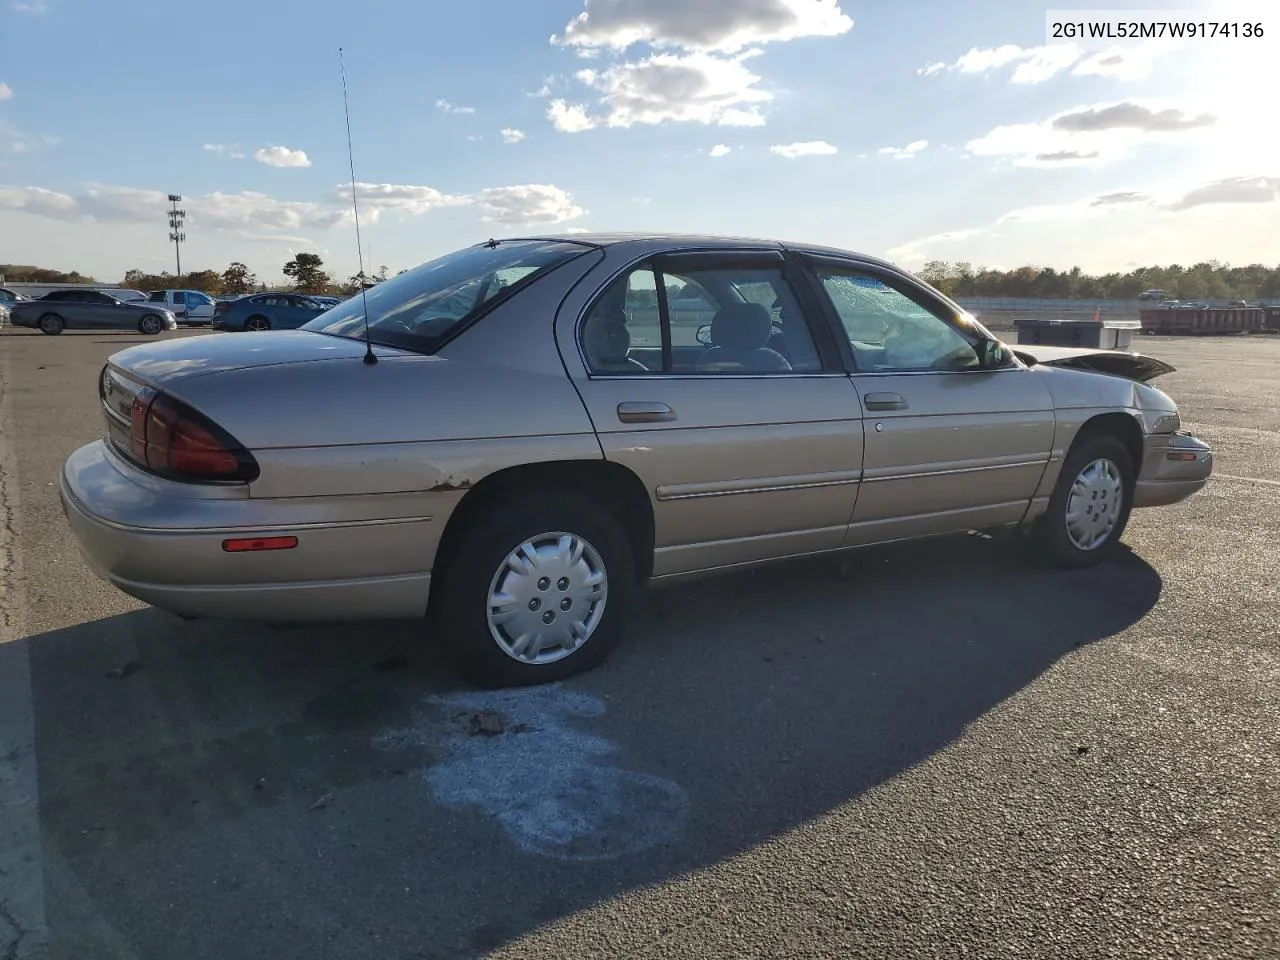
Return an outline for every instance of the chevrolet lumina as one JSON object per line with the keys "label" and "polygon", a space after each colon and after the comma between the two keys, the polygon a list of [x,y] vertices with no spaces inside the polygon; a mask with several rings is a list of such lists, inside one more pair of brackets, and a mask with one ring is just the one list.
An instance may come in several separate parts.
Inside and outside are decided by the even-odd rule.
{"label": "chevrolet lumina", "polygon": [[139,345],[111,355],[99,378],[105,436],[71,454],[62,471],[61,494],[70,526],[97,574],[134,597],[183,617],[280,622],[420,618],[475,683],[510,686],[563,678],[598,665],[617,644],[637,593],[645,584],[889,541],[1006,527],[1023,530],[1052,565],[1070,568],[1099,563],[1117,548],[1132,509],[1174,504],[1204,488],[1213,469],[1211,448],[1182,429],[1175,401],[1147,381],[1173,368],[1156,359],[1129,352],[1006,345],[939,291],[881,260],[827,247],[707,236],[586,235],[492,241],[452,252],[356,295],[294,331],[228,334]]}

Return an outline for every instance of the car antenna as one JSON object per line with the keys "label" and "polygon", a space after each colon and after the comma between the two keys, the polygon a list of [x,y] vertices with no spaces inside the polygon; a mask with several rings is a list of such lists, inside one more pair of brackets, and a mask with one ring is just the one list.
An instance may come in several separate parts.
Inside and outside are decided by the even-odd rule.
{"label": "car antenna", "polygon": [[344,109],[346,124],[348,153],[352,190],[352,198],[356,232],[361,293],[361,308],[363,313],[366,338],[366,352],[364,358],[364,364],[372,365],[378,362],[372,346],[367,305],[367,288],[363,266],[363,255],[359,221],[357,191],[354,166],[347,87],[342,47],[339,51],[340,70],[342,78]]}

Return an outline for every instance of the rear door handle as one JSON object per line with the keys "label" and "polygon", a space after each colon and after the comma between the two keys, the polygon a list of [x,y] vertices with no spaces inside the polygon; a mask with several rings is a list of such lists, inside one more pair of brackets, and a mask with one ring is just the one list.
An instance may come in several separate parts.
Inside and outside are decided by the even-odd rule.
{"label": "rear door handle", "polygon": [[632,401],[619,403],[617,409],[617,414],[620,421],[626,423],[646,423],[675,421],[676,415],[668,404],[660,402],[644,402]]}
{"label": "rear door handle", "polygon": [[901,395],[893,393],[869,393],[863,398],[867,409],[872,411],[901,410],[908,408],[908,403]]}

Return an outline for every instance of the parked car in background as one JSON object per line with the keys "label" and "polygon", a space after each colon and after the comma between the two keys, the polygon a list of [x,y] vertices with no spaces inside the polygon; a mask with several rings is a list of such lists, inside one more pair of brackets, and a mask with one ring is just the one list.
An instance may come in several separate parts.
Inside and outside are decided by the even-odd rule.
{"label": "parked car in background", "polygon": [[228,302],[219,302],[216,306],[212,326],[216,330],[228,332],[258,332],[270,330],[292,330],[301,327],[330,308],[313,297],[289,293],[262,293],[247,296]]}
{"label": "parked car in background", "polygon": [[0,288],[0,326],[9,321],[10,307],[14,303],[28,299],[21,294],[6,288]]}
{"label": "parked car in background", "polygon": [[199,291],[184,289],[152,291],[148,298],[150,303],[163,305],[172,311],[180,324],[203,325],[212,323],[215,312],[215,302],[213,298]]}
{"label": "parked car in background", "polygon": [[1139,294],[1137,300],[1161,300],[1166,298],[1166,292],[1161,289],[1149,289]]}
{"label": "parked car in background", "polygon": [[64,329],[132,329],[147,335],[156,335],[163,331],[176,329],[176,319],[169,309],[149,304],[145,299],[126,301],[100,290],[64,289],[50,292],[39,298],[15,303],[11,309],[10,321],[13,325],[40,329],[44,334],[54,335],[62,333]]}
{"label": "parked car in background", "polygon": [[[476,682],[501,685],[556,681],[601,663],[619,640],[641,585],[882,542],[1000,528],[1022,530],[1051,565],[1081,569],[1114,555],[1132,509],[1177,503],[1206,487],[1214,463],[1209,445],[1181,430],[1177,404],[1148,381],[1173,367],[1133,352],[1004,344],[940,291],[881,260],[828,247],[710,237],[587,235],[492,241],[456,251],[379,284],[298,330],[148,344],[113,354],[100,375],[104,437],[70,454],[59,487],[72,530],[94,570],[132,596],[181,616],[286,622],[428,617],[434,636]],[[715,309],[707,330],[676,327],[664,291],[692,286]],[[927,584],[903,604],[928,603]],[[974,602],[1001,606],[996,593]]]}

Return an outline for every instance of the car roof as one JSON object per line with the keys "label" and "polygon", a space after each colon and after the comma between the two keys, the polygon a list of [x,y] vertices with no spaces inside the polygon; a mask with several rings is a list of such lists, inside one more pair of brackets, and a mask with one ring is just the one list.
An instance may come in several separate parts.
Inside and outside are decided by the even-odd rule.
{"label": "car roof", "polygon": [[733,235],[650,232],[585,232],[578,233],[537,235],[505,238],[510,241],[521,240],[549,240],[581,243],[604,247],[620,245],[666,249],[686,247],[690,249],[745,246],[772,248],[822,256],[826,255],[855,259],[893,269],[900,269],[890,262],[867,254],[844,248],[812,243]]}

